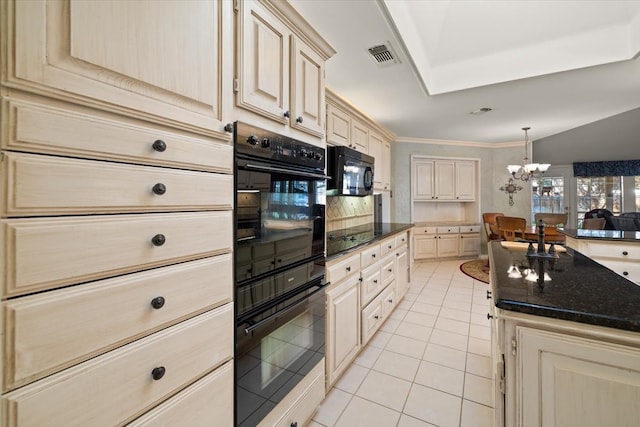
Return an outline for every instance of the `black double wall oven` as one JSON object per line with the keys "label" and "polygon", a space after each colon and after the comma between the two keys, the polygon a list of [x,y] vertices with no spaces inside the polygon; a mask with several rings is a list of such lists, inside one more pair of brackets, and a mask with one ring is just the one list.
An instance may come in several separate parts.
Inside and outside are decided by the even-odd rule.
{"label": "black double wall oven", "polygon": [[324,149],[236,121],[234,128],[235,160],[235,256],[236,346],[236,426],[256,426],[324,356],[325,324],[325,214],[327,177],[324,172],[325,156]]}

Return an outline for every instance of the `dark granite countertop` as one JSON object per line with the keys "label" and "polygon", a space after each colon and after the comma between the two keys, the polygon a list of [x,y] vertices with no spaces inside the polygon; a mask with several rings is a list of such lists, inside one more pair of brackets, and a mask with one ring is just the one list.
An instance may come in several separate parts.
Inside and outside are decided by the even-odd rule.
{"label": "dark granite countertop", "polygon": [[578,239],[591,239],[617,241],[640,242],[640,232],[632,231],[606,230],[569,229],[558,229],[558,231],[566,235],[566,236]]}
{"label": "dark granite countertop", "polygon": [[366,245],[383,239],[391,235],[396,234],[409,229],[415,225],[408,223],[383,223],[379,225],[370,224],[331,231],[327,232],[326,249],[326,257],[327,261],[347,254],[356,250],[361,249]]}
{"label": "dark granite countertop", "polygon": [[545,268],[552,280],[545,283],[543,291],[539,290],[537,283],[527,281],[524,277],[510,278],[508,272],[512,265],[521,266],[520,271],[529,266],[525,250],[504,248],[498,240],[490,244],[492,298],[497,307],[506,310],[632,331],[640,331],[640,287],[589,258],[567,247],[566,253],[560,253],[552,267],[549,261],[545,261]]}

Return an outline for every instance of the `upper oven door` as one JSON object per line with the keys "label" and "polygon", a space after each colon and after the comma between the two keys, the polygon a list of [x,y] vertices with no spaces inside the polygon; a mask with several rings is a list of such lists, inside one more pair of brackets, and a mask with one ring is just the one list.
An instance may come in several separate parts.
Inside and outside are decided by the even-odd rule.
{"label": "upper oven door", "polygon": [[280,271],[310,258],[324,257],[324,232],[326,196],[326,180],[324,175],[285,169],[257,161],[237,159],[236,224],[237,252],[236,281],[240,282],[266,273]]}

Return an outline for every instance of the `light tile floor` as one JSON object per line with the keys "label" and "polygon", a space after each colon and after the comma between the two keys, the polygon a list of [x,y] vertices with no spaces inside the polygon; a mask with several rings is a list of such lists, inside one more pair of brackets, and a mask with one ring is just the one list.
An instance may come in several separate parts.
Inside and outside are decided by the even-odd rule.
{"label": "light tile floor", "polygon": [[403,300],[337,383],[329,392],[311,422],[310,427],[356,426],[377,427],[489,427],[493,425],[493,386],[491,376],[489,322],[486,317],[489,307],[486,297],[487,284],[472,279],[461,272],[458,267],[463,261],[423,262],[415,264],[410,288]]}

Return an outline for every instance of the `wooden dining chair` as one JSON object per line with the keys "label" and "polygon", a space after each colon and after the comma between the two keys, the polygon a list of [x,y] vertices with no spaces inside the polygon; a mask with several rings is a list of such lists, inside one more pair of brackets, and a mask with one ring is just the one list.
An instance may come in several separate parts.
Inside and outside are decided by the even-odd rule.
{"label": "wooden dining chair", "polygon": [[583,220],[582,227],[583,229],[598,230],[603,230],[605,226],[605,222],[606,222],[605,218],[587,218]]}
{"label": "wooden dining chair", "polygon": [[499,232],[496,218],[500,216],[504,216],[504,213],[483,213],[482,215],[484,228],[486,236],[488,242],[492,240],[502,240]]}
{"label": "wooden dining chair", "polygon": [[526,219],[520,217],[500,216],[496,218],[499,232],[503,240],[514,241],[526,228]]}
{"label": "wooden dining chair", "polygon": [[544,225],[554,227],[561,225],[566,226],[568,219],[568,213],[535,213],[534,217],[536,225],[542,220]]}

